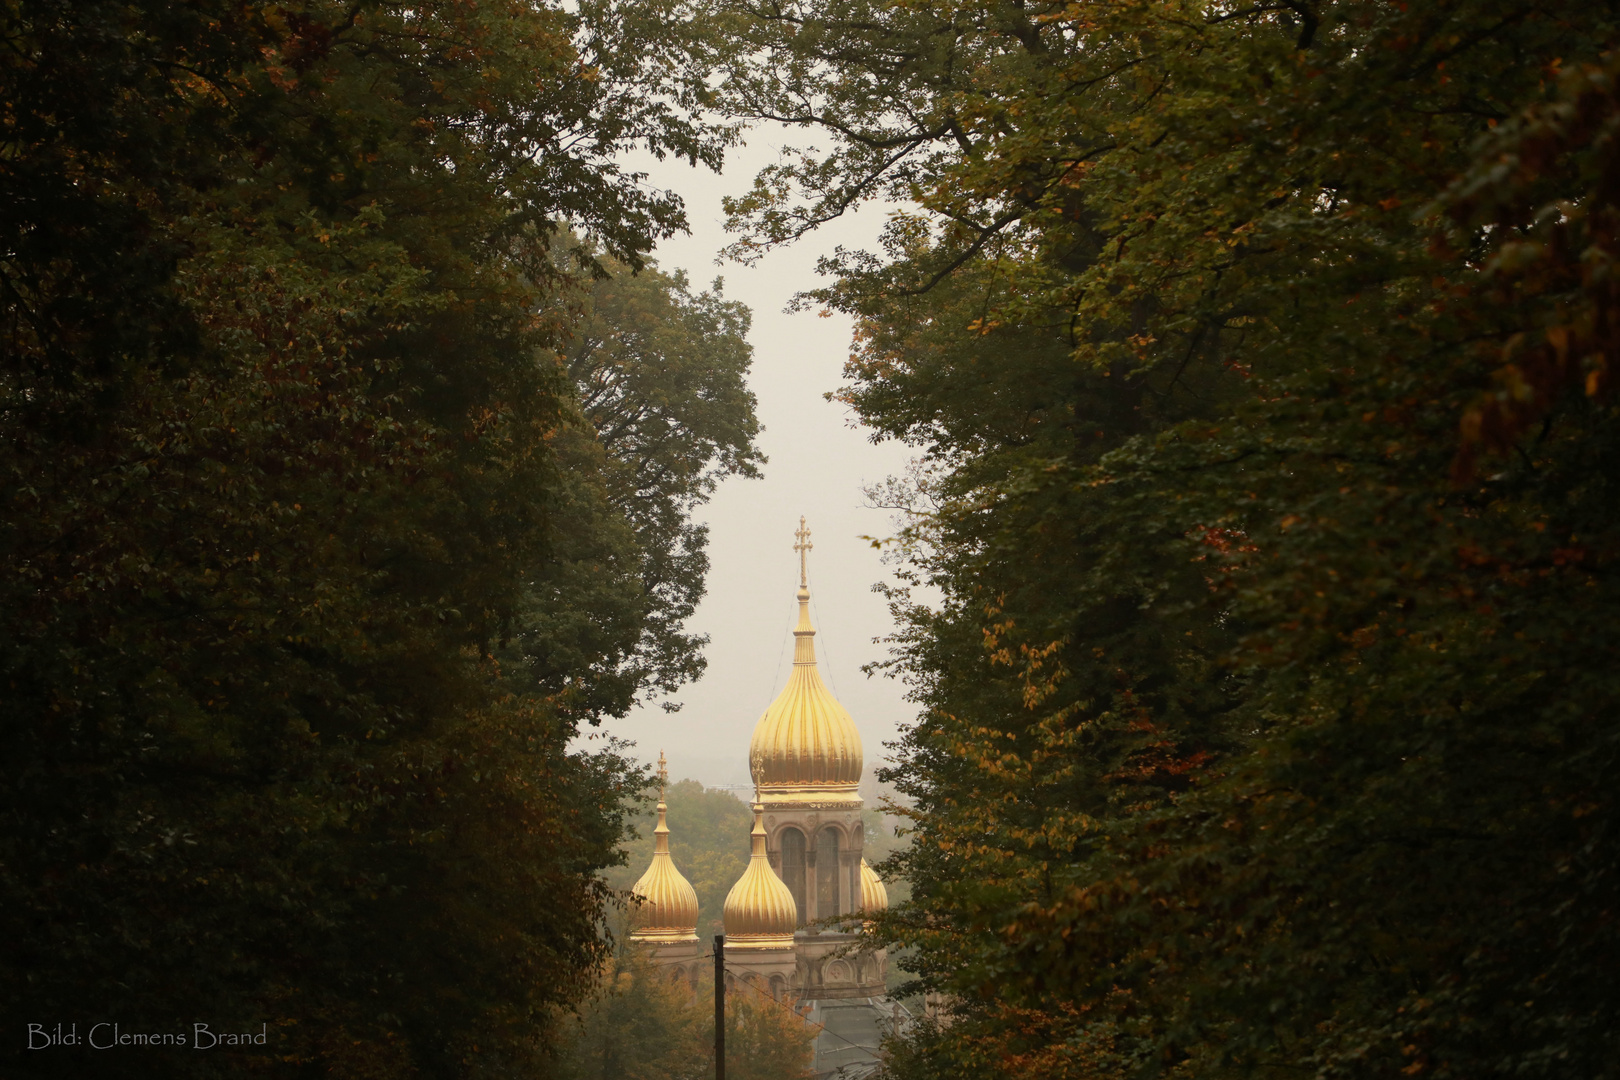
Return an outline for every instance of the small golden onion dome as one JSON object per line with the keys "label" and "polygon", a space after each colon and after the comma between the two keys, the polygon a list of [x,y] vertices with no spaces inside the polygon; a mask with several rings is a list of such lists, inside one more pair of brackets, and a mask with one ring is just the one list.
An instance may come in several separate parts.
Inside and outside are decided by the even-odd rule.
{"label": "small golden onion dome", "polygon": [[861,741],[851,716],[829,691],[819,674],[814,646],[815,631],[809,616],[809,593],[802,554],[809,549],[808,532],[800,521],[801,585],[798,591],[799,617],[794,632],[795,642],[794,665],[786,686],[763,714],[753,732],[750,748],[751,773],[764,802],[796,802],[811,798],[821,804],[859,801],[858,786],[864,768]]}
{"label": "small golden onion dome", "polygon": [[630,936],[631,940],[641,942],[695,942],[699,905],[694,888],[676,867],[669,853],[669,829],[666,821],[667,807],[661,795],[657,807],[658,821],[655,830],[655,851],[650,866],[632,888],[632,893],[640,899],[632,914],[634,928]]}
{"label": "small golden onion dome", "polygon": [[861,892],[861,906],[863,911],[884,911],[889,906],[885,887],[879,877],[863,858],[860,864]]}
{"label": "small golden onion dome", "polygon": [[770,867],[766,854],[766,835],[763,823],[763,805],[757,802],[753,805],[754,823],[751,835],[752,848],[750,861],[742,876],[731,889],[724,903],[723,916],[726,948],[777,949],[792,948],[794,931],[798,923],[798,912],[792,892]]}

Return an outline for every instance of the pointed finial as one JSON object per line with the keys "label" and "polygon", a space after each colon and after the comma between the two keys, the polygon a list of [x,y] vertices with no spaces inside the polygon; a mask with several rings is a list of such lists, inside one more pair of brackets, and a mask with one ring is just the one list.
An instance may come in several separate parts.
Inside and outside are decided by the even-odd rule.
{"label": "pointed finial", "polygon": [[806,555],[813,547],[809,540],[811,534],[806,526],[805,517],[801,515],[800,526],[795,535],[798,542],[794,545],[794,550],[799,553],[801,561],[801,588],[807,588],[807,570]]}
{"label": "pointed finial", "polygon": [[667,764],[664,752],[661,748],[660,754],[658,771],[659,785],[659,802],[664,801],[665,789],[667,778]]}

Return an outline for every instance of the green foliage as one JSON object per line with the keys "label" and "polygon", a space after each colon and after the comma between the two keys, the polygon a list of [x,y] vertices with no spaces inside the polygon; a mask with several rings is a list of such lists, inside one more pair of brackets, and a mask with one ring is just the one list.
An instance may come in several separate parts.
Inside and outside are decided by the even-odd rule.
{"label": "green foliage", "polygon": [[[715,165],[726,136],[702,123],[703,73],[683,52],[680,5],[393,4],[39,3],[3,9],[6,152],[0,161],[4,345],[0,363],[0,816],[0,1015],[159,1031],[269,1023],[272,1047],[251,1055],[4,1051],[6,1075],[528,1076],[543,1060],[548,1018],[583,994],[603,953],[601,867],[614,862],[626,798],[642,778],[617,755],[569,753],[579,711],[493,660],[555,538],[592,530],[606,549],[642,560],[635,526],[581,497],[578,402],[560,361],[579,269],[636,266],[653,240],[683,226],[679,201],[618,168],[614,154],[633,143]],[[718,325],[735,377],[737,309],[661,286],[675,308]],[[694,436],[739,469],[751,459],[748,402],[733,394],[732,432]],[[645,625],[678,625],[686,598],[632,596]],[[665,682],[694,673],[691,663],[647,661]],[[689,508],[695,481],[684,476],[667,497]],[[597,246],[569,241],[566,222]]]}
{"label": "green foliage", "polygon": [[[667,964],[661,964],[638,948],[606,964],[597,990],[561,1043],[553,1073],[560,1080],[632,1080],[658,1078],[701,1080],[714,1074],[714,1018],[712,977],[691,982],[669,973]],[[746,988],[728,995],[726,1005],[726,1074],[736,1080],[810,1080],[814,1038],[818,1030],[791,1006]]]}
{"label": "green foliage", "polygon": [[792,238],[862,199],[889,194],[919,208],[890,218],[883,254],[840,253],[819,299],[860,321],[845,396],[877,431],[923,450],[918,473],[879,495],[909,515],[899,547],[912,581],[940,590],[935,609],[896,592],[896,666],[922,710],[890,778],[913,803],[913,845],[889,862],[914,890],[884,923],[929,987],[951,994],[954,1024],[922,1032],[894,1062],[901,1076],[1135,1076],[1308,1070],[1324,1076],[1612,1075],[1620,1002],[1604,974],[1620,962],[1616,776],[1616,427],[1612,396],[1615,62],[1598,54],[1618,29],[1611,4],[960,5],[831,0],[730,9],[756,60],[731,74],[733,108],[826,128],[835,150],[784,162],[734,205],[747,252]]}
{"label": "green foliage", "polygon": [[622,957],[611,960],[604,967],[595,993],[585,1004],[579,1016],[563,1032],[552,1073],[558,1080],[697,1080],[713,1074],[713,1006],[684,979],[670,977],[642,951],[635,948]]}
{"label": "green foliage", "polygon": [[666,693],[702,674],[705,639],[681,630],[702,596],[708,569],[707,530],[690,519],[724,475],[755,477],[764,459],[752,442],[760,429],[744,379],[751,360],[748,309],[713,292],[692,294],[683,275],[668,276],[648,266],[636,274],[615,259],[598,255],[604,271],[583,298],[568,297],[569,336],[559,360],[576,392],[577,416],[552,442],[564,466],[547,558],[539,567],[512,629],[509,661],[570,715],[596,722],[604,715],[623,715],[639,692]]}
{"label": "green foliage", "polygon": [[[820,1029],[807,1022],[790,1003],[779,1003],[760,991],[744,988],[728,996],[726,1019],[727,1080],[812,1080],[813,1041]],[[713,1031],[712,1010],[708,1031]]]}
{"label": "green foliage", "polygon": [[[715,935],[723,932],[723,900],[748,866],[752,817],[749,807],[729,791],[705,789],[698,781],[687,779],[666,788],[671,856],[677,867],[693,886],[699,901],[698,937],[707,946]],[[653,853],[656,813],[647,802],[632,820],[637,839],[624,847],[625,863],[606,872],[606,881],[618,891],[628,890],[648,867]]]}

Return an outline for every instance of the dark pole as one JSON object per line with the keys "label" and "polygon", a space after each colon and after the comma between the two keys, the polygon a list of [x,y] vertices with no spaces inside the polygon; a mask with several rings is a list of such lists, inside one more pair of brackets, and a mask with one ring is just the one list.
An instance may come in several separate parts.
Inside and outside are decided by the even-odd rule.
{"label": "dark pole", "polygon": [[715,973],[714,978],[715,1058],[715,1080],[725,1080],[725,1037],[724,934],[717,934],[714,938],[714,957]]}

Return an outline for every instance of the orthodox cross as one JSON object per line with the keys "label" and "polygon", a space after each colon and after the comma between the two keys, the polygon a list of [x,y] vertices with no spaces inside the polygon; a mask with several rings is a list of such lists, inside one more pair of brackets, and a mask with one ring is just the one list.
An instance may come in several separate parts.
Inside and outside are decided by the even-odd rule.
{"label": "orthodox cross", "polygon": [[800,527],[794,534],[798,542],[794,545],[794,550],[800,555],[801,563],[801,587],[807,587],[807,574],[806,555],[813,547],[809,539],[811,534],[805,523],[805,518],[801,516]]}
{"label": "orthodox cross", "polygon": [[667,765],[664,752],[661,748],[660,754],[658,771],[659,785],[659,801],[663,803],[667,776]]}

